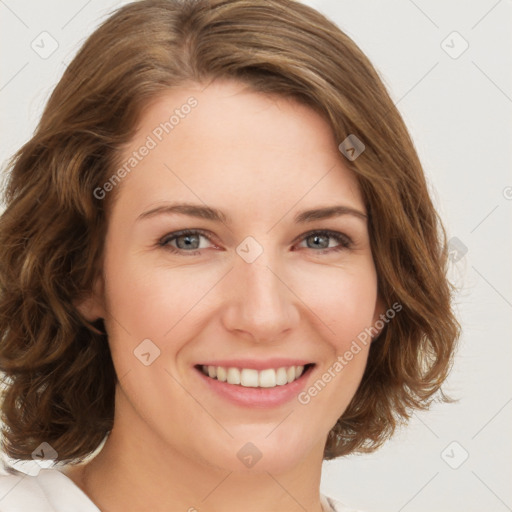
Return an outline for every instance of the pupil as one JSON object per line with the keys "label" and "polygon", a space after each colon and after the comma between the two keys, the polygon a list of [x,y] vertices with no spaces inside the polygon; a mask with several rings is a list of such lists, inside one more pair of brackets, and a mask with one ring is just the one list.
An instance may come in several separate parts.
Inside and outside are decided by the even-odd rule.
{"label": "pupil", "polygon": [[[181,248],[190,248],[194,243],[198,241],[198,236],[196,235],[183,235],[183,236],[177,238],[177,245]],[[184,247],[180,247],[179,239],[183,239],[185,240]],[[193,248],[197,248],[195,245]]]}
{"label": "pupil", "polygon": [[[312,238],[316,241],[314,242],[316,247],[327,248],[328,246],[328,242],[326,239],[328,238],[324,235],[313,235]],[[318,245],[318,240],[323,238],[324,239],[324,243],[319,243]]]}

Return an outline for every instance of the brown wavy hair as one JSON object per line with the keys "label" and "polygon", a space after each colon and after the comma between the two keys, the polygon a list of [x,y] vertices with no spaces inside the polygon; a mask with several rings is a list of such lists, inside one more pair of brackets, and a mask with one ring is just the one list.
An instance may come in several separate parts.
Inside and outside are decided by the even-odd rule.
{"label": "brown wavy hair", "polygon": [[397,302],[403,307],[371,346],[367,366],[355,396],[328,436],[323,458],[374,450],[416,409],[426,409],[434,398],[447,399],[440,389],[451,366],[460,328],[451,308],[453,288],[446,277],[447,256],[445,231],[428,192],[422,167],[403,121],[371,63],[353,41],[329,20],[313,9],[293,0],[144,0],[121,7],[90,36],[68,67],[51,95],[33,137],[8,161],[4,198],[5,210],[0,218],[0,369],[3,381],[1,409],[3,451],[12,459],[28,459],[41,442],[48,442],[58,453],[57,461],[77,463],[95,451],[113,427],[116,376],[102,319],[89,323],[73,305],[87,294],[100,270],[108,214],[115,192],[100,201],[92,192],[106,182],[120,163],[121,150],[132,139],[144,108],[161,93],[187,83],[205,83],[220,78],[234,79],[249,85],[255,91],[292,98],[317,110],[329,123],[338,143],[353,133],[367,146],[358,159],[343,161],[357,176],[369,216],[369,233],[378,279],[378,294],[387,305]]}

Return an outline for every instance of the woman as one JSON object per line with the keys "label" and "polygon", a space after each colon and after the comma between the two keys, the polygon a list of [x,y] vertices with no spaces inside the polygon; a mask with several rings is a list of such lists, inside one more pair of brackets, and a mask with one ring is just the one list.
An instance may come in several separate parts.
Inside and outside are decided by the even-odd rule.
{"label": "woman", "polygon": [[5,389],[2,403],[3,449],[9,457],[22,460],[53,459],[58,465],[32,476],[13,473],[0,478],[0,509],[111,511],[148,510],[343,511],[352,510],[319,492],[322,460],[377,449],[414,410],[428,407],[448,373],[459,328],[450,306],[451,289],[445,275],[446,257],[444,230],[428,194],[422,168],[402,120],[370,62],[347,36],[315,10],[290,0],[145,0],[122,7],[88,39],[54,90],[34,136],[12,159],[0,225],[0,360]]}

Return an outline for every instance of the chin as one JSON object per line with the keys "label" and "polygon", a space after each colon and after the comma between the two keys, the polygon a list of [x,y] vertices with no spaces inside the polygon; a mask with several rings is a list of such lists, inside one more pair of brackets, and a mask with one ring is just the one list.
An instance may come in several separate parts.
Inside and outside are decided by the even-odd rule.
{"label": "chin", "polygon": [[264,428],[265,433],[258,436],[239,436],[221,443],[218,439],[214,445],[215,449],[207,454],[203,452],[201,456],[206,459],[209,465],[213,465],[223,470],[247,474],[269,473],[277,474],[289,471],[301,463],[306,457],[310,456],[314,446],[309,447],[304,433],[300,434],[297,431],[297,439],[290,435],[289,431],[284,430],[279,436],[274,431],[269,437],[268,433],[273,429]]}

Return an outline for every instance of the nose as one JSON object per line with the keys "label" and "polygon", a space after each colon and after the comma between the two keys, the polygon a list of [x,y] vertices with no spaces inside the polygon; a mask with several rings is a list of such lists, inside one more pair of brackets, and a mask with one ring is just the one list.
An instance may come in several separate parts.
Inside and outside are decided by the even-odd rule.
{"label": "nose", "polygon": [[229,279],[225,280],[225,294],[226,300],[224,305],[222,319],[225,328],[238,334],[242,333],[253,341],[260,342],[271,342],[280,340],[297,326],[300,320],[299,299],[293,292],[287,278],[289,275],[277,261],[277,258],[272,258],[266,250],[254,262],[249,263],[237,257],[235,261],[235,267],[229,274]]}

